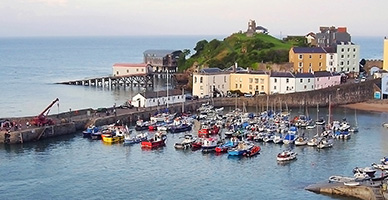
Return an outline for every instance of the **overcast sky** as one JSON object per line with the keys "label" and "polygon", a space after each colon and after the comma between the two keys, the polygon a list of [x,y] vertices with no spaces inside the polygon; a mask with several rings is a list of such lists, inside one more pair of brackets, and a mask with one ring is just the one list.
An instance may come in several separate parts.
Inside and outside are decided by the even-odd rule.
{"label": "overcast sky", "polygon": [[348,32],[353,36],[388,36],[388,16],[387,12],[388,0],[327,0],[323,1],[305,0],[176,0],[0,0],[0,36],[83,36],[152,35],[229,35],[240,30],[246,31],[248,19],[256,20],[257,25],[261,25],[269,29],[271,35],[304,35],[311,31],[318,32],[320,26],[348,26]]}

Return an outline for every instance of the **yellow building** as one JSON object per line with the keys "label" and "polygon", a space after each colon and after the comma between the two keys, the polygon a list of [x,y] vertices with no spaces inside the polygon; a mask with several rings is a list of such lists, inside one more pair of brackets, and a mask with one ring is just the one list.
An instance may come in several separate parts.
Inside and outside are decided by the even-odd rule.
{"label": "yellow building", "polygon": [[384,45],[383,60],[383,69],[387,71],[388,71],[388,40],[385,36],[384,41]]}
{"label": "yellow building", "polygon": [[289,54],[289,62],[294,64],[293,65],[294,71],[300,73],[312,73],[315,71],[326,71],[326,50],[320,47],[294,47],[290,49]]}
{"label": "yellow building", "polygon": [[239,90],[243,93],[248,93],[253,95],[256,94],[262,94],[264,93],[269,94],[269,79],[270,77],[268,73],[261,71],[246,71],[242,72],[234,72],[230,74],[230,90]]}

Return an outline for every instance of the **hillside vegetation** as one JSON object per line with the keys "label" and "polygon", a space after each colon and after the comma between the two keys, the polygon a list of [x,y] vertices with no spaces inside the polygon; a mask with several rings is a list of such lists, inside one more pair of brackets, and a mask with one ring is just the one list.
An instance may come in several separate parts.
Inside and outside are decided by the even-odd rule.
{"label": "hillside vegetation", "polygon": [[[178,63],[179,70],[182,71],[194,65],[206,67],[218,67],[222,69],[227,68],[233,65],[236,61],[240,67],[249,67],[256,70],[259,63],[279,63],[288,62],[288,57],[289,49],[293,46],[300,46],[294,41],[289,41],[285,42],[269,35],[263,34],[254,34],[251,38],[242,33],[236,33],[220,41],[215,39],[210,41],[202,40],[197,43],[194,49],[195,51],[193,55],[187,60],[183,57]],[[187,50],[184,51],[185,56],[191,53]]]}

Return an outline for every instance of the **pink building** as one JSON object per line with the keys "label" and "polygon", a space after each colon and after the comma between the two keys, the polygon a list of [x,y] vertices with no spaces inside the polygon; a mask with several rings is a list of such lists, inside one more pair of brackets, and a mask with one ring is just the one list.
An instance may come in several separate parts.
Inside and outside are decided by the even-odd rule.
{"label": "pink building", "polygon": [[314,72],[315,80],[315,90],[321,89],[338,85],[341,83],[341,78],[340,74],[324,71],[316,71],[318,72]]}

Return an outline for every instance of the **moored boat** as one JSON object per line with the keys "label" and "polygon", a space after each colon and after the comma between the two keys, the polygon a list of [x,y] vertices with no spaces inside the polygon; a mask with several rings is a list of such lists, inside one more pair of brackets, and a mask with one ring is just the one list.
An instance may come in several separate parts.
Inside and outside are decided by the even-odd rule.
{"label": "moored boat", "polygon": [[202,152],[204,152],[205,153],[214,151],[218,144],[218,139],[213,137],[209,137],[211,138],[204,138],[203,142],[202,143]]}
{"label": "moored boat", "polygon": [[215,148],[215,151],[218,153],[223,153],[228,151],[228,149],[236,147],[238,143],[238,139],[236,138],[232,138],[232,139],[228,141],[224,144]]}
{"label": "moored boat", "polygon": [[195,138],[190,134],[186,134],[184,137],[184,138],[181,142],[173,144],[175,145],[173,146],[177,149],[185,149],[190,148],[192,144],[196,139],[197,138]]}
{"label": "moored boat", "polygon": [[163,132],[156,132],[152,139],[146,140],[141,142],[141,147],[144,148],[156,148],[160,147],[165,146],[165,140],[167,139]]}
{"label": "moored boat", "polygon": [[261,148],[260,146],[254,145],[253,147],[246,152],[245,156],[250,157],[254,156],[258,154],[260,152]]}
{"label": "moored boat", "polygon": [[296,155],[298,154],[292,151],[286,151],[286,150],[282,152],[277,155],[277,161],[283,162],[284,161],[288,161],[296,159]]}
{"label": "moored boat", "polygon": [[307,138],[303,137],[304,136],[300,136],[296,138],[295,143],[296,146],[300,146],[307,145]]}
{"label": "moored boat", "polygon": [[240,141],[238,145],[237,146],[237,147],[230,149],[228,151],[229,156],[242,156],[246,154],[252,147],[253,149],[253,144],[249,142],[245,141]]}

